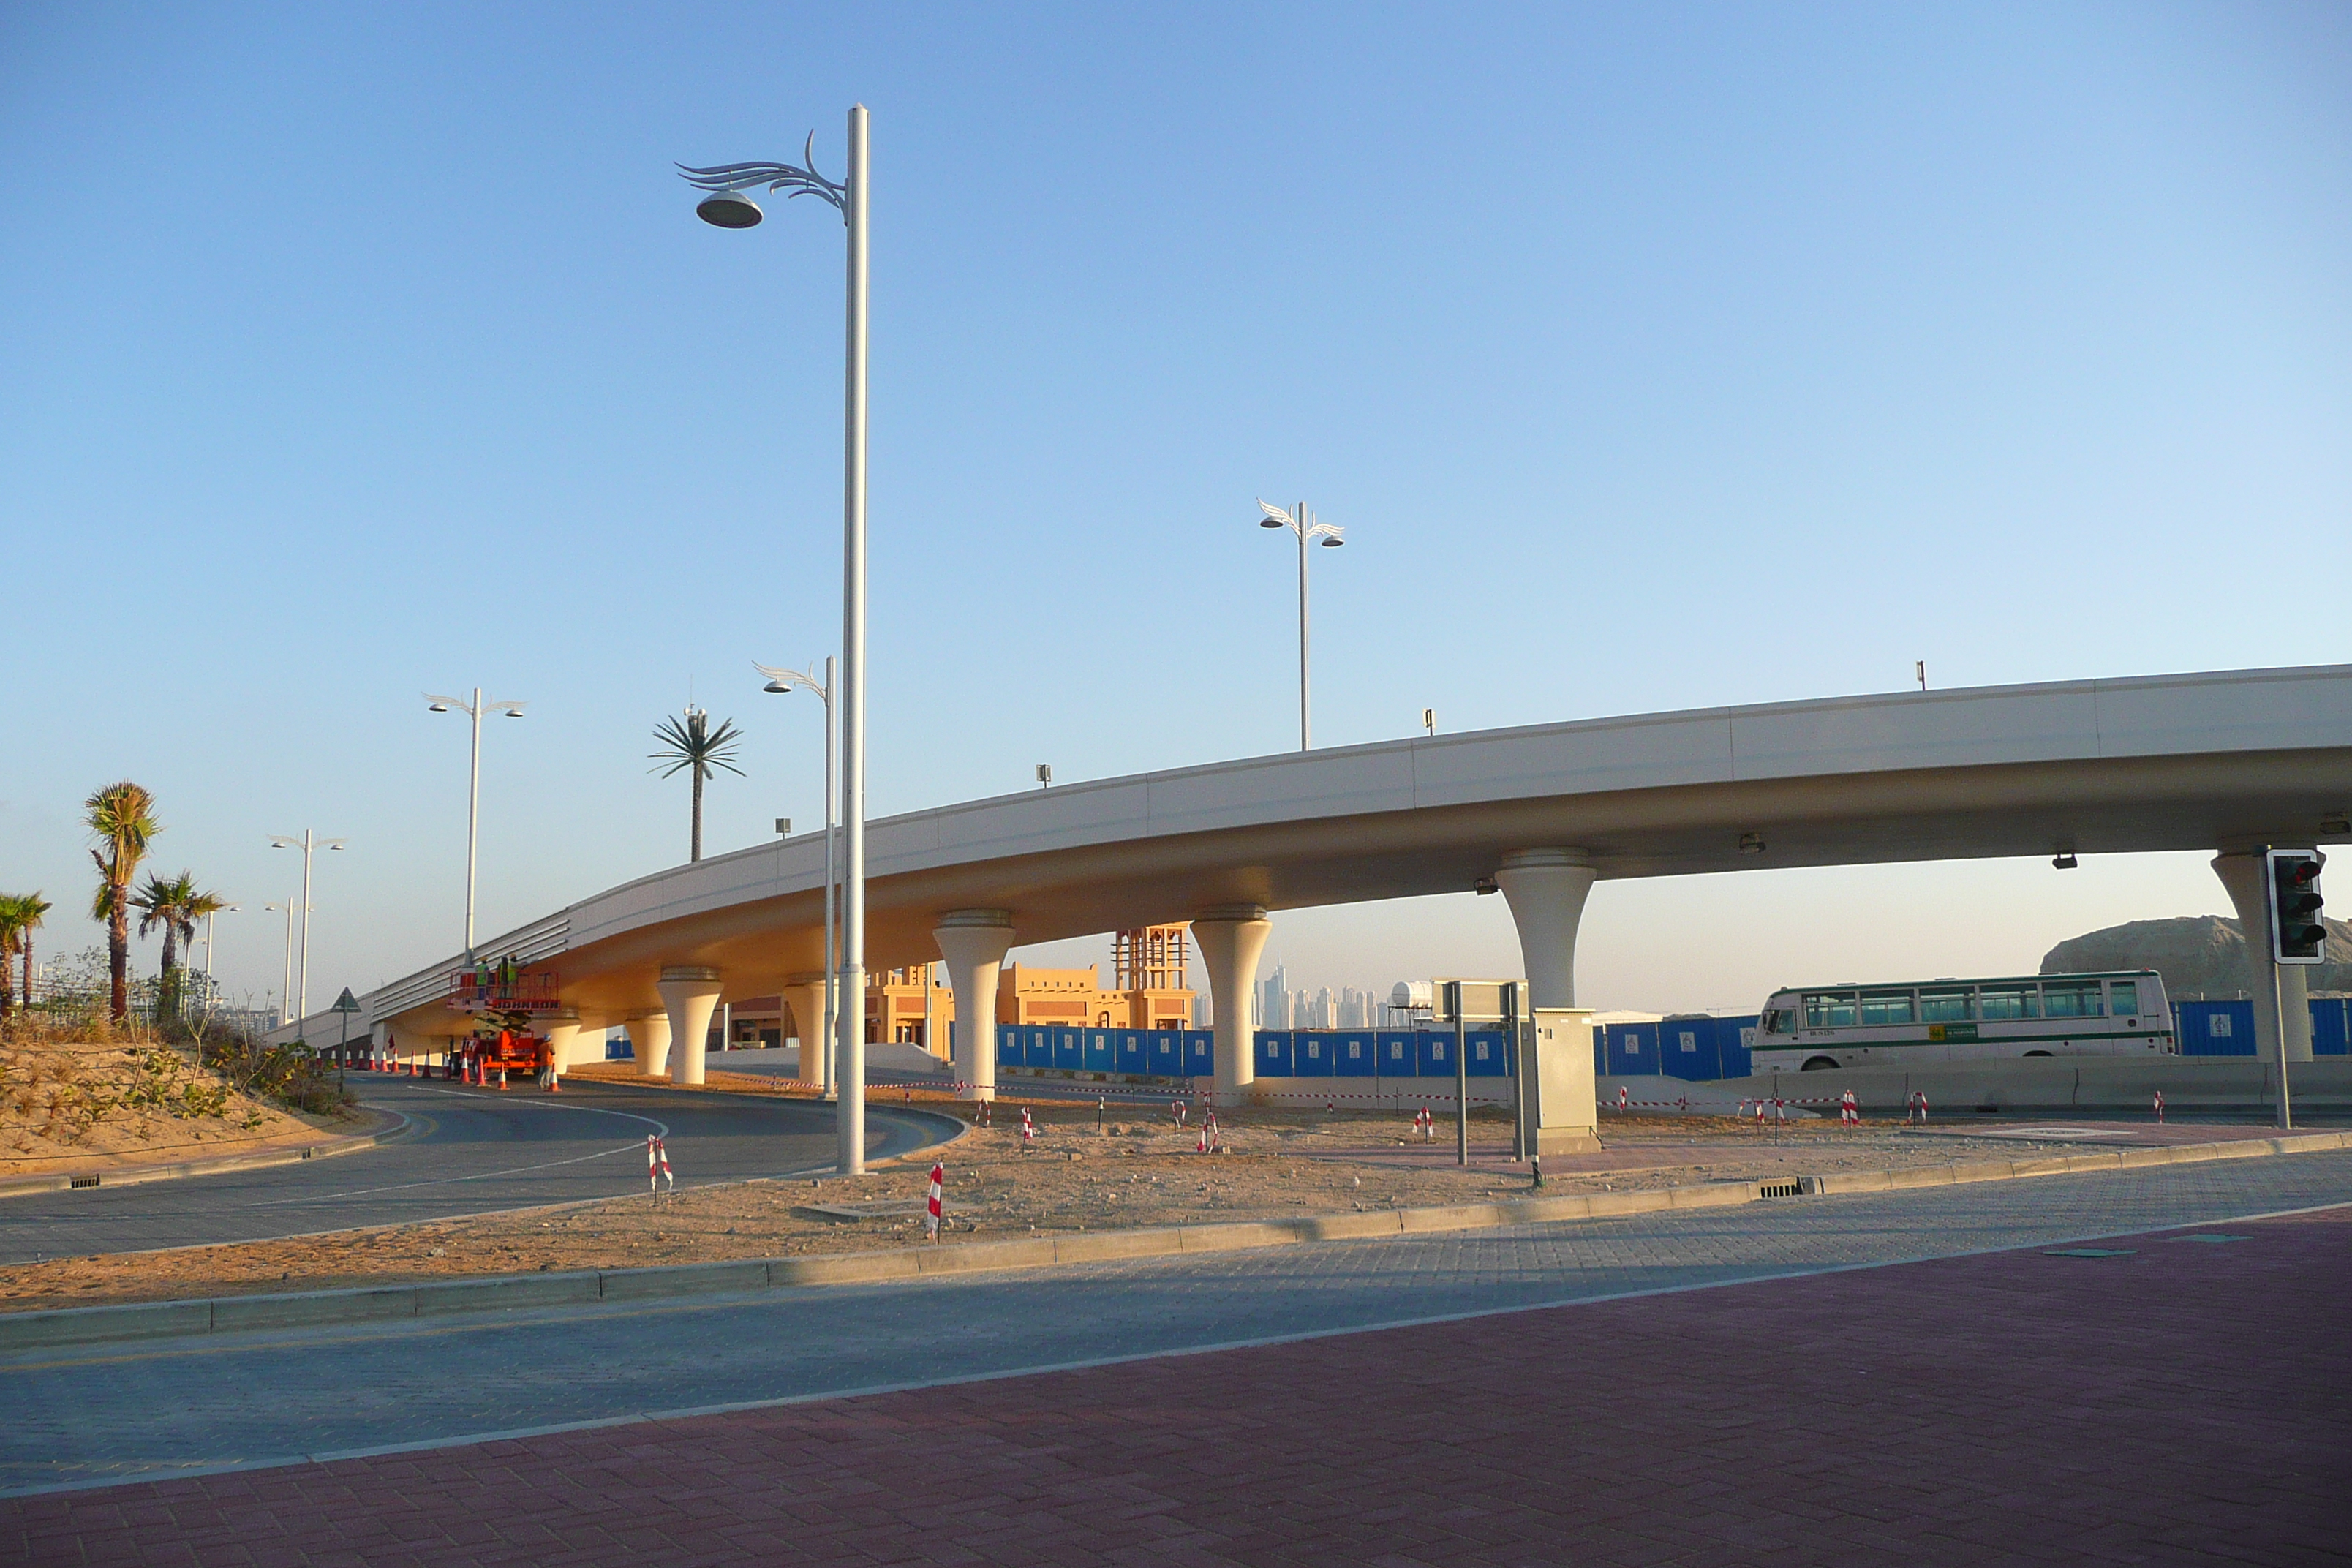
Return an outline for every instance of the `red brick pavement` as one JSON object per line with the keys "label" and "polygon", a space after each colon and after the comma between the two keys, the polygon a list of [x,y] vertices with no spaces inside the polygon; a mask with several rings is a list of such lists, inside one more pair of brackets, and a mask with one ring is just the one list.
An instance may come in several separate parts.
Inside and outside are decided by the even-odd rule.
{"label": "red brick pavement", "polygon": [[2277,1564],[2344,1561],[2352,1545],[2352,1385],[2340,1343],[2352,1289],[2352,1210],[2230,1227],[2252,1239],[2224,1246],[2142,1237],[2133,1256],[2084,1261],[2021,1252],[1799,1279],[720,1416],[0,1502],[0,1559],[37,1563],[532,1565],[736,1563],[1372,1565],[2209,1563]]}

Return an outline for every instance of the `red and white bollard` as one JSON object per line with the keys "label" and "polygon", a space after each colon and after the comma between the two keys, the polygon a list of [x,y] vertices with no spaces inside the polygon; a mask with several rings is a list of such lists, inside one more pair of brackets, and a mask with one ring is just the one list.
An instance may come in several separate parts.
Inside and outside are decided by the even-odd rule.
{"label": "red and white bollard", "polygon": [[647,1148],[649,1196],[657,1195],[659,1182],[667,1181],[671,1191],[675,1190],[674,1177],[667,1155],[665,1140],[659,1135],[648,1134],[646,1141]]}
{"label": "red and white bollard", "polygon": [[1617,1109],[1622,1115],[1629,1112],[1630,1105],[1629,1090],[1626,1086],[1621,1084]]}
{"label": "red and white bollard", "polygon": [[1195,1153],[1206,1154],[1209,1151],[1208,1133],[1208,1122],[1204,1121],[1200,1125],[1197,1133]]}
{"label": "red and white bollard", "polygon": [[1849,1089],[1843,1092],[1840,1101],[1841,1125],[1847,1128],[1858,1128],[1860,1123],[1858,1103],[1855,1091]]}
{"label": "red and white bollard", "polygon": [[1034,1142],[1035,1134],[1034,1121],[1030,1108],[1024,1106],[1021,1110],[1021,1135],[1024,1153]]}
{"label": "red and white bollard", "polygon": [[2164,1098],[2160,1089],[2153,1092],[2153,1110],[2156,1121],[2160,1124],[2164,1121]]}
{"label": "red and white bollard", "polygon": [[1187,1118],[1185,1103],[1180,1099],[1171,1100],[1171,1112],[1173,1125],[1180,1129],[1185,1125]]}
{"label": "red and white bollard", "polygon": [[1910,1095],[1907,1106],[1906,1122],[1911,1125],[1924,1126],[1927,1117],[1927,1101],[1923,1090],[1914,1089]]}
{"label": "red and white bollard", "polygon": [[943,1211],[943,1187],[944,1174],[943,1161],[936,1160],[929,1174],[928,1188],[926,1226],[928,1239],[937,1242],[940,1232]]}

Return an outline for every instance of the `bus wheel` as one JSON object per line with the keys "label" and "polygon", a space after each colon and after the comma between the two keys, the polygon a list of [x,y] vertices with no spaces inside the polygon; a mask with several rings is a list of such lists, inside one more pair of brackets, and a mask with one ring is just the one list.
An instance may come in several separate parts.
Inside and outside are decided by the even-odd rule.
{"label": "bus wheel", "polygon": [[1843,1065],[1835,1059],[1826,1057],[1816,1057],[1807,1060],[1802,1066],[1801,1071],[1828,1070],[1836,1070]]}

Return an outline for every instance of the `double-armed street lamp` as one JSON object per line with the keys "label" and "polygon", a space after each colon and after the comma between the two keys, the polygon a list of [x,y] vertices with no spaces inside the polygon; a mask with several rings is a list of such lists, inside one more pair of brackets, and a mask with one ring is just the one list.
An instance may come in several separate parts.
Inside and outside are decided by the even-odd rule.
{"label": "double-armed street lamp", "polygon": [[1289,529],[1298,539],[1298,614],[1301,751],[1310,749],[1308,683],[1308,545],[1318,541],[1325,547],[1338,548],[1344,544],[1344,530],[1339,526],[1317,522],[1303,501],[1289,512],[1259,500],[1263,514],[1259,526],[1267,529]]}
{"label": "double-armed street lamp", "polygon": [[308,936],[310,903],[311,859],[315,850],[342,850],[347,842],[341,839],[314,839],[311,829],[306,828],[299,838],[285,836],[271,836],[271,847],[299,849],[303,857],[302,889],[299,901],[301,934],[299,987],[294,1017],[299,1021],[307,1017]]}
{"label": "double-armed street lamp", "polygon": [[278,1024],[281,1027],[289,1019],[292,1000],[292,983],[296,901],[290,899],[283,902],[268,902],[262,907],[268,911],[282,911],[287,916],[282,984],[279,994]]}
{"label": "double-armed street lamp", "polygon": [[215,924],[218,912],[242,912],[242,906],[226,905],[207,912],[205,918],[205,973],[206,980],[208,1006],[216,1002],[219,993],[216,969],[215,963]]}
{"label": "double-armed street lamp", "polygon": [[475,688],[470,703],[459,698],[425,693],[429,712],[446,712],[453,710],[466,713],[471,721],[472,733],[467,859],[464,948],[469,961],[475,956],[475,931],[481,721],[487,711],[502,710],[505,717],[520,719],[526,701],[493,699],[485,704],[482,689]]}
{"label": "double-armed street lamp", "polygon": [[814,1055],[818,1065],[814,1072],[805,1060],[801,1069],[804,1077],[819,1084],[821,1092],[830,1092],[835,1081],[831,1047],[836,1030],[836,943],[835,798],[835,724],[833,698],[835,670],[834,658],[828,656],[823,663],[824,679],[816,679],[814,669],[798,671],[754,664],[754,668],[768,679],[762,691],[780,694],[804,689],[814,692],[823,703],[824,729],[824,809],[825,889],[824,904],[824,1012],[818,1039],[803,1043],[803,1050]]}
{"label": "double-armed street lamp", "polygon": [[846,335],[845,384],[844,599],[840,730],[845,868],[835,1041],[839,1169],[846,1175],[864,1173],[865,879],[865,724],[867,235],[868,114],[860,104],[848,110],[846,180],[837,184],[814,171],[814,132],[804,147],[803,164],[750,163],[699,168],[679,165],[683,176],[702,194],[697,216],[720,228],[745,229],[760,224],[764,214],[748,192],[755,187],[817,197],[841,214],[846,230]]}

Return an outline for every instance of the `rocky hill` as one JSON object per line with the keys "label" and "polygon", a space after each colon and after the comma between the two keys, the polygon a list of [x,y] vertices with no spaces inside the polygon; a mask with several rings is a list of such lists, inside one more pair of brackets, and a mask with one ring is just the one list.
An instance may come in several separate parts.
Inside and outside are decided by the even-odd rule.
{"label": "rocky hill", "polygon": [[[2237,921],[2211,915],[2130,922],[2078,936],[2057,944],[2042,960],[2041,973],[2149,968],[2160,973],[2169,997],[2235,997],[2247,990],[2244,941]],[[2328,919],[2327,963],[2306,970],[2307,985],[2313,994],[2352,991],[2352,925]]]}

